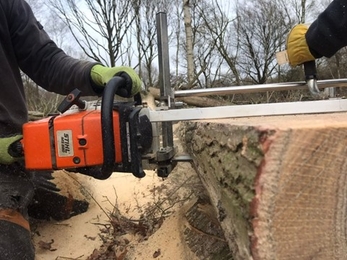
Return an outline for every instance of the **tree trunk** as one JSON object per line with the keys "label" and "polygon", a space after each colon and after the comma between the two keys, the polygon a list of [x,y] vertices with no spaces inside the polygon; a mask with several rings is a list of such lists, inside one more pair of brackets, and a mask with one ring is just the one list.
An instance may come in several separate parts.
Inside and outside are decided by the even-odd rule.
{"label": "tree trunk", "polygon": [[185,214],[184,239],[191,251],[200,259],[233,260],[232,253],[229,248],[222,229],[218,220],[216,212],[214,208],[211,204],[208,196],[200,196],[196,202],[189,208]]}
{"label": "tree trunk", "polygon": [[192,20],[190,10],[190,1],[188,0],[183,0],[183,7],[184,19],[186,42],[187,63],[188,86],[192,87],[194,83],[194,79],[195,75],[194,70],[195,72],[194,62],[193,41]]}
{"label": "tree trunk", "polygon": [[347,164],[346,159],[347,122],[344,113],[336,114],[296,116],[268,117],[222,120],[206,122],[185,122],[180,129],[181,138],[186,150],[193,156],[200,177],[207,190],[234,259],[270,260],[275,259],[345,259],[347,254],[346,231]]}

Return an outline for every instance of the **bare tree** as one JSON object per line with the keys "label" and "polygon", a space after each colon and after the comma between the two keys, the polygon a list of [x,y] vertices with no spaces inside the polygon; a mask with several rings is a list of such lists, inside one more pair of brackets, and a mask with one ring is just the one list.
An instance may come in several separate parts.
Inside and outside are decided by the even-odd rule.
{"label": "bare tree", "polygon": [[[166,1],[152,0],[133,0],[133,6],[135,17],[135,27],[136,43],[138,54],[138,58],[140,62],[140,75],[146,87],[154,86],[158,78],[158,74],[155,67],[158,50],[157,49],[157,41],[156,20],[156,16],[158,12],[167,12],[172,4],[171,1],[165,0]],[[170,13],[168,16],[170,17]]]}
{"label": "bare tree", "polygon": [[199,14],[202,18],[204,22],[204,30],[209,34],[210,38],[210,43],[217,51],[228,67],[236,84],[239,85],[241,84],[241,80],[237,66],[237,55],[239,47],[238,42],[233,31],[232,25],[233,19],[230,19],[226,13],[222,8],[218,2],[219,1],[215,1],[211,4],[206,3],[198,6]]}
{"label": "bare tree", "polygon": [[61,95],[49,92],[41,88],[30,79],[27,75],[23,74],[22,77],[23,82],[25,91],[28,111],[33,111],[42,113],[43,116],[46,116],[51,113],[55,113],[57,110],[57,108],[62,101],[64,97]]}
{"label": "bare tree", "polygon": [[93,0],[49,0],[50,5],[54,8],[65,22],[79,46],[88,57],[94,60],[114,67],[118,59],[128,50],[126,45],[124,52],[122,44],[127,34],[130,29],[135,18],[131,13],[132,7],[131,1],[125,0],[112,1],[112,0],[97,1]]}
{"label": "bare tree", "polygon": [[[180,78],[185,79],[185,84],[181,84],[180,88],[187,88],[198,87],[202,88],[211,87],[210,83],[214,81],[214,77],[217,75],[221,65],[220,55],[215,52],[215,46],[214,41],[206,28],[204,20],[201,15],[200,10],[200,6],[204,6],[207,2],[202,0],[190,0],[189,3],[189,14],[188,14],[190,22],[189,29],[185,30],[185,34],[180,38],[180,42],[184,42],[185,44],[180,45],[183,59],[181,66],[185,67],[188,75],[179,77]],[[183,14],[183,20],[185,24],[187,28],[187,19]]]}
{"label": "bare tree", "polygon": [[277,65],[275,58],[275,54],[284,46],[286,40],[286,36],[292,27],[286,14],[274,1],[268,0],[258,0],[256,1],[251,1],[242,6],[238,6],[237,13],[237,18],[235,23],[235,27],[237,31],[240,44],[239,66],[241,67],[244,74],[251,79],[252,83],[262,84],[267,82],[268,78],[272,75]]}
{"label": "bare tree", "polygon": [[180,0],[175,0],[174,7],[175,12],[172,21],[173,19],[173,23],[172,25],[174,29],[175,39],[175,60],[174,58],[175,66],[175,70],[174,77],[177,78],[179,77],[179,61],[180,55],[181,37],[182,25],[181,21],[181,17],[183,12],[182,7],[182,1]]}
{"label": "bare tree", "polygon": [[296,24],[297,23],[306,23],[308,19],[309,21],[310,19],[310,15],[315,7],[319,1],[305,0],[282,0],[282,7],[286,8],[289,12],[294,14]]}
{"label": "bare tree", "polygon": [[[38,85],[25,74],[22,72],[21,74],[25,93],[27,106],[29,111],[33,111],[40,112],[44,116],[50,113],[56,112],[56,109],[63,98],[61,95],[49,92],[45,90]],[[44,27],[45,29],[58,46],[61,47],[64,45],[65,52],[69,52],[69,46],[66,41],[66,26],[62,24],[62,22],[49,12],[49,11],[44,4],[44,1],[40,0],[27,0],[33,11],[36,17]]]}
{"label": "bare tree", "polygon": [[185,27],[186,48],[187,67],[188,87],[189,88],[194,84],[195,72],[194,60],[193,39],[192,19],[191,12],[191,1],[189,0],[183,0],[184,25]]}

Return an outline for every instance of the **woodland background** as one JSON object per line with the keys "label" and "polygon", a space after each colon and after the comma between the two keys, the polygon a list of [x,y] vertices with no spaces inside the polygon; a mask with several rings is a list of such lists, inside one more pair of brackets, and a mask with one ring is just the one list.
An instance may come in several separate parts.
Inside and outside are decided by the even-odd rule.
{"label": "woodland background", "polygon": [[[156,14],[160,12],[167,12],[170,55],[170,68],[171,84],[174,89],[209,88],[267,83],[300,81],[304,79],[302,67],[279,66],[274,55],[285,48],[287,34],[296,23],[312,23],[331,1],[325,0],[252,0],[248,1],[206,0],[47,0],[27,0],[32,7],[36,16],[53,40],[67,53],[76,58],[85,59],[99,62],[107,66],[131,66],[137,71],[144,83],[144,90],[158,85]],[[241,94],[224,97],[213,97],[233,104],[290,101],[304,100],[311,98],[306,90],[271,92],[256,94]],[[45,91],[23,74],[29,110],[42,111],[45,115],[54,112],[62,97]],[[317,61],[318,79],[342,78],[347,76],[347,53],[345,47],[330,59],[323,58]],[[340,90],[339,95],[344,95]]]}

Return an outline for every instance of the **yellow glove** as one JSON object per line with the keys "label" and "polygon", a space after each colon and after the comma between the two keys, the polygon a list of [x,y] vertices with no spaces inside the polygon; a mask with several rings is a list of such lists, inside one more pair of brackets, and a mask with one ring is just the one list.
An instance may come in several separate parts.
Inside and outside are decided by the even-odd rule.
{"label": "yellow glove", "polygon": [[290,33],[289,34],[287,40],[287,53],[289,61],[289,64],[294,67],[298,65],[300,65],[308,61],[311,61],[316,59],[314,57],[311,53],[307,44],[306,40],[305,35],[308,29],[308,25],[303,24],[299,24],[295,26],[294,26]]}
{"label": "yellow glove", "polygon": [[116,67],[105,67],[101,65],[94,65],[91,70],[91,77],[94,83],[100,87],[104,87],[108,82],[111,79],[115,76],[119,76],[124,78],[126,82],[126,87],[117,92],[117,94],[123,97],[129,97],[133,96],[141,91],[142,83],[138,75],[132,68],[124,66]]}
{"label": "yellow glove", "polygon": [[18,141],[22,139],[22,135],[15,135],[15,136],[0,138],[0,164],[7,164],[5,165],[11,164],[17,161],[23,160],[23,157],[13,157],[15,156],[11,155],[10,150],[11,145]]}

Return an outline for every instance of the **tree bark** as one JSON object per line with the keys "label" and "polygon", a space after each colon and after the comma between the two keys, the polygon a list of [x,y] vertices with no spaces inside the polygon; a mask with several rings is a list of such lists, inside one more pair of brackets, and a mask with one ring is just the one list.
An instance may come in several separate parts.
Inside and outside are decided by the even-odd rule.
{"label": "tree bark", "polygon": [[194,59],[193,44],[193,38],[192,21],[191,14],[190,1],[188,0],[183,0],[183,4],[184,24],[185,28],[186,46],[187,69],[188,83],[189,86],[192,87],[194,83],[195,73]]}
{"label": "tree bark", "polygon": [[232,254],[229,248],[222,229],[218,220],[216,212],[210,202],[208,196],[200,196],[196,202],[189,208],[185,214],[186,221],[184,231],[184,240],[192,252],[200,259],[208,259],[229,260],[233,260]]}
{"label": "tree bark", "polygon": [[337,114],[247,118],[202,122],[185,122],[180,129],[181,138],[186,150],[193,156],[199,176],[208,192],[234,259],[253,259],[258,260],[269,259],[343,259],[347,256],[346,229],[347,166],[346,159],[347,122],[344,113]]}

